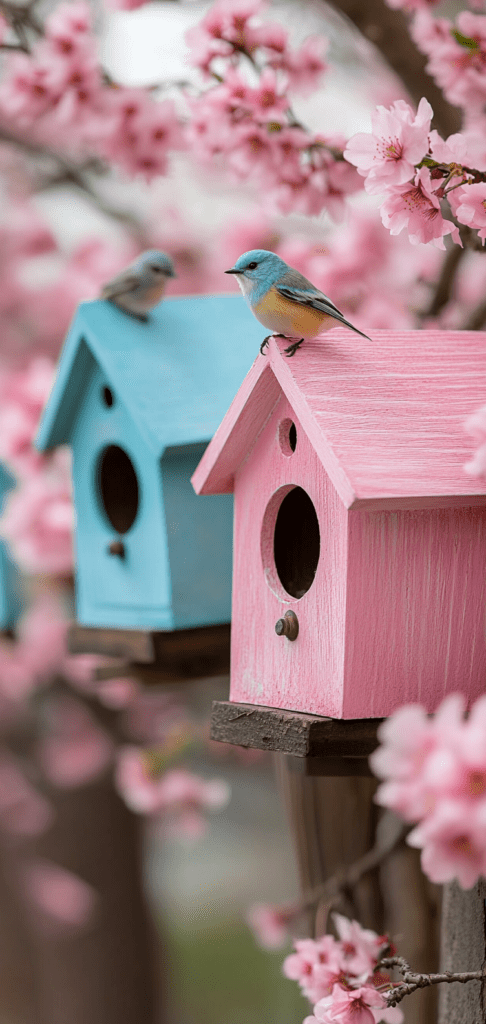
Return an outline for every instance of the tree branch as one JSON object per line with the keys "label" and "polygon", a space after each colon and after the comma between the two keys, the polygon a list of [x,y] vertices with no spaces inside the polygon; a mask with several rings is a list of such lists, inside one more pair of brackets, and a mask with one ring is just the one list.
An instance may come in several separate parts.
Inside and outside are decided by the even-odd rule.
{"label": "tree branch", "polygon": [[486,976],[484,971],[462,972],[457,973],[449,972],[434,974],[421,974],[412,971],[407,961],[401,956],[383,958],[378,965],[378,970],[382,967],[389,969],[396,966],[405,981],[385,990],[382,985],[380,989],[387,1000],[389,1006],[396,1006],[406,996],[421,988],[443,983],[466,983],[473,980],[485,981]]}
{"label": "tree branch", "polygon": [[443,260],[438,280],[435,285],[435,289],[428,306],[420,315],[421,319],[437,316],[440,311],[446,306],[450,299],[456,273],[458,269],[466,250],[458,245],[453,245],[446,253]]}
{"label": "tree branch", "polygon": [[426,57],[420,54],[410,36],[406,17],[401,11],[393,10],[382,0],[329,0],[332,6],[348,18],[365,37],[377,47],[388,64],[403,82],[413,101],[417,104],[424,95],[428,99],[434,110],[434,125],[442,135],[447,136],[460,130],[461,122],[461,112],[446,100],[441,91],[425,70]]}
{"label": "tree branch", "polygon": [[378,829],[378,837],[374,846],[355,862],[339,871],[324,882],[317,886],[304,892],[302,898],[299,903],[282,909],[282,913],[289,921],[300,916],[304,912],[312,909],[322,901],[330,908],[341,901],[342,897],[354,889],[364,875],[373,870],[401,843],[408,829],[407,825],[389,811],[384,813]]}
{"label": "tree branch", "polygon": [[5,126],[0,126],[0,143],[5,143],[14,146],[33,158],[46,160],[54,165],[53,173],[45,175],[37,186],[38,191],[44,190],[64,184],[73,185],[83,193],[100,212],[124,225],[142,247],[147,244],[147,234],[143,224],[136,216],[128,211],[114,206],[108,202],[98,193],[89,180],[86,171],[88,165],[80,166],[72,163],[62,156],[37,142],[33,142],[24,136],[16,135],[12,130]]}
{"label": "tree branch", "polygon": [[486,299],[481,301],[469,315],[461,329],[469,331],[481,330],[484,326],[486,322]]}

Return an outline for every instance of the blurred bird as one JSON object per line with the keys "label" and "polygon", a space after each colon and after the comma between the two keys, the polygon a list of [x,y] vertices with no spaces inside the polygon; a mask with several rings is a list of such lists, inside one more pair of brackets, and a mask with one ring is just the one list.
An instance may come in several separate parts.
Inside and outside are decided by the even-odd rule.
{"label": "blurred bird", "polygon": [[165,253],[157,250],[148,250],[139,255],[135,260],[102,288],[100,297],[113,303],[129,314],[143,321],[147,321],[149,312],[163,297],[168,279],[176,277],[172,261]]}
{"label": "blurred bird", "polygon": [[236,275],[242,292],[254,315],[265,326],[273,332],[265,338],[260,347],[262,354],[271,337],[282,337],[293,342],[284,350],[288,357],[292,357],[305,339],[313,338],[322,332],[340,324],[371,340],[346,320],[330,299],[302,275],[274,253],[266,250],[252,250],[240,256],[232,269],[224,272]]}

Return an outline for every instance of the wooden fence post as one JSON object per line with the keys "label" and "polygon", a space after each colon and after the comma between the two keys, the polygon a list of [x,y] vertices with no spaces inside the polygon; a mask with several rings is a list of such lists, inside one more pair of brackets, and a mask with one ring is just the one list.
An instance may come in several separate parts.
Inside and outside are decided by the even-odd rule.
{"label": "wooden fence post", "polygon": [[50,794],[56,810],[56,818],[52,828],[36,842],[36,854],[77,874],[93,887],[98,896],[98,911],[92,927],[71,935],[33,933],[33,939],[43,1022],[56,1024],[164,1024],[165,1016],[160,995],[163,986],[157,977],[163,963],[162,949],[157,953],[157,939],[142,888],[142,831],[140,819],[129,811],[114,789],[112,781],[105,777],[84,788]]}
{"label": "wooden fence post", "polygon": [[[441,932],[441,970],[462,971],[484,970],[486,966],[486,914],[485,910],[486,890],[486,881],[481,880],[471,890],[463,891],[455,882],[446,885],[444,889]],[[484,982],[472,981],[466,984],[449,984],[440,986],[439,1003],[439,1024],[483,1024],[486,1020],[486,986]]]}

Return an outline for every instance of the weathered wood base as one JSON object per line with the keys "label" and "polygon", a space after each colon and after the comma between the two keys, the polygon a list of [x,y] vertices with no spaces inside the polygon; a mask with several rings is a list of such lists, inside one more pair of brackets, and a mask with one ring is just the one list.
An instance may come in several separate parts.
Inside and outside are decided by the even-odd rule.
{"label": "weathered wood base", "polygon": [[170,632],[134,630],[120,630],[80,626],[73,622],[68,633],[68,648],[71,654],[88,653],[121,659],[129,663],[124,672],[141,677],[144,682],[163,683],[228,674],[230,661],[230,624],[225,624]]}
{"label": "weathered wood base", "polygon": [[381,719],[372,719],[344,721],[295,712],[226,701],[213,701],[211,723],[211,739],[245,747],[279,752],[290,755],[289,766],[306,774],[317,776],[360,776],[371,775],[367,759],[377,745],[377,730]]}

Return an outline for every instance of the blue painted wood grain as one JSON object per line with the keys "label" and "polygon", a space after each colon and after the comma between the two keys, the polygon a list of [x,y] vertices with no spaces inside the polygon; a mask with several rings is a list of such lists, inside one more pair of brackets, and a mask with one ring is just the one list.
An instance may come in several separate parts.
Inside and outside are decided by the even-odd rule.
{"label": "blue painted wood grain", "polygon": [[[43,451],[65,443],[72,446],[74,497],[76,516],[76,607],[78,621],[84,625],[167,630],[230,622],[233,505],[231,496],[196,497],[189,481],[205,448],[258,352],[262,331],[240,296],[205,296],[164,301],[144,325],[105,301],[82,303],[75,317],[60,360],[57,377],[38,432],[37,447]],[[132,461],[139,487],[139,508],[132,526],[120,536],[109,521],[101,498],[99,464],[104,451],[113,444],[122,448]],[[109,543],[122,539],[126,558],[108,554]],[[104,388],[109,388],[115,401],[109,407],[103,399]]]}
{"label": "blue painted wood grain", "polygon": [[[20,589],[20,575],[17,567],[12,559],[7,545],[4,541],[0,541],[0,630],[6,630],[14,627],[22,611],[22,603]],[[3,509],[8,492],[14,488],[16,483],[15,479],[5,467],[0,463],[0,513]]]}

